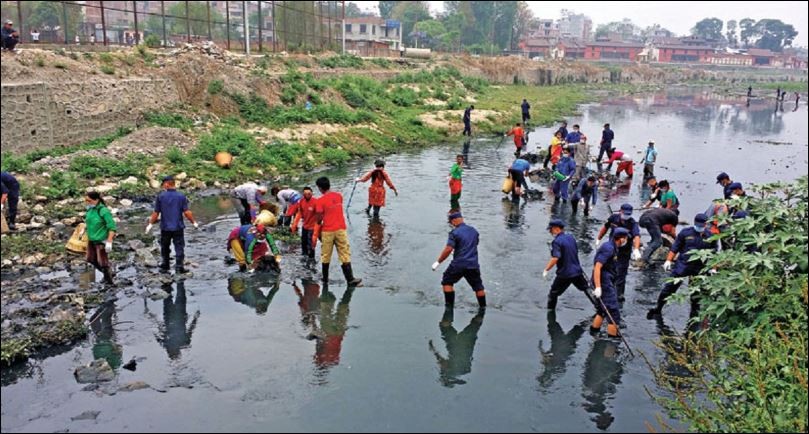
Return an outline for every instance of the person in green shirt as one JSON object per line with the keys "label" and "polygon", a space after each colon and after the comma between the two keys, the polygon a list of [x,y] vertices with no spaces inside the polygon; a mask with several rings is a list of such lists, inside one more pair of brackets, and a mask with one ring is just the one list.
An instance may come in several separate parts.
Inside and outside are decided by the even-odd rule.
{"label": "person in green shirt", "polygon": [[671,189],[668,180],[662,180],[658,185],[661,194],[660,199],[661,207],[671,210],[678,214],[679,201],[675,193]]}
{"label": "person in green shirt", "polygon": [[105,284],[113,284],[112,277],[111,264],[108,256],[112,249],[112,242],[118,229],[109,209],[106,205],[98,192],[92,190],[86,194],[85,199],[87,206],[87,211],[85,217],[86,230],[88,237],[88,243],[86,255],[87,262],[91,264],[103,274]]}
{"label": "person in green shirt", "polygon": [[462,153],[461,154],[456,155],[456,163],[451,166],[449,180],[451,209],[460,209],[459,200],[461,196],[462,184],[462,172],[463,174],[462,166],[464,161]]}

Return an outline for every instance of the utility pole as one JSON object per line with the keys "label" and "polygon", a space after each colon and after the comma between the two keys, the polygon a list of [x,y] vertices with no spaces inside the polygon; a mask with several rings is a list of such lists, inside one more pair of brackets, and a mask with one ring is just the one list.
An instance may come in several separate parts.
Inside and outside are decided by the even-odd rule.
{"label": "utility pole", "polygon": [[248,28],[249,20],[247,14],[248,13],[247,2],[242,0],[243,12],[243,21],[244,31],[245,45],[246,55],[249,57],[250,53],[249,26]]}
{"label": "utility pole", "polygon": [[342,37],[342,54],[345,55],[346,51],[346,38],[345,31],[346,27],[345,16],[345,2],[344,0],[340,3],[342,3],[342,31],[341,29]]}

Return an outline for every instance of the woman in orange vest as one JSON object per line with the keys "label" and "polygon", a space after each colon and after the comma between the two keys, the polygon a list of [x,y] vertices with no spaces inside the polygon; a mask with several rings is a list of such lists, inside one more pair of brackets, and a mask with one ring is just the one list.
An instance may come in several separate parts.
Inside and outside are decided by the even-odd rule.
{"label": "woman in orange vest", "polygon": [[373,215],[375,218],[379,218],[379,212],[381,207],[385,206],[385,199],[386,193],[385,186],[386,182],[388,186],[398,197],[398,192],[384,168],[385,164],[383,160],[375,160],[375,168],[356,180],[358,182],[365,182],[371,179],[371,184],[369,188],[369,203],[365,213],[370,214],[371,207],[374,210]]}
{"label": "woman in orange vest", "polygon": [[510,130],[510,131],[505,134],[508,136],[514,136],[514,144],[516,148],[515,156],[519,157],[522,149],[525,144],[524,131],[520,123],[516,123],[515,127]]}

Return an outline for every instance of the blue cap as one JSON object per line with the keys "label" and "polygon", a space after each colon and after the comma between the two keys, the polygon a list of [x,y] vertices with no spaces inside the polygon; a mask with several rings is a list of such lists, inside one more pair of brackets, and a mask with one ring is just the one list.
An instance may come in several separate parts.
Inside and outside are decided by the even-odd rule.
{"label": "blue cap", "polygon": [[612,236],[613,238],[622,237],[627,237],[629,236],[629,232],[626,228],[620,227],[618,228],[617,228],[613,231]]}
{"label": "blue cap", "polygon": [[462,218],[462,214],[459,212],[453,212],[448,215],[448,220],[452,220],[458,218]]}
{"label": "blue cap", "polygon": [[162,182],[167,182],[174,181],[174,177],[170,175],[169,175],[162,178]]}
{"label": "blue cap", "polygon": [[722,180],[726,179],[730,179],[729,175],[727,173],[723,172],[716,176],[717,184],[721,182]]}
{"label": "blue cap", "polygon": [[734,183],[729,184],[727,188],[731,191],[738,189],[743,189],[743,187],[741,183],[737,182],[732,182]]}
{"label": "blue cap", "polygon": [[702,224],[706,223],[708,219],[707,215],[703,213],[698,213],[694,218],[694,223],[697,224]]}
{"label": "blue cap", "polygon": [[551,229],[553,227],[565,228],[565,223],[561,220],[559,219],[552,219],[548,224],[547,229]]}
{"label": "blue cap", "polygon": [[630,204],[626,203],[622,205],[621,204],[621,209],[622,213],[626,216],[631,216],[631,215],[633,211],[633,206]]}
{"label": "blue cap", "polygon": [[735,212],[732,217],[734,219],[743,219],[748,217],[749,215],[747,211],[745,210],[739,210]]}

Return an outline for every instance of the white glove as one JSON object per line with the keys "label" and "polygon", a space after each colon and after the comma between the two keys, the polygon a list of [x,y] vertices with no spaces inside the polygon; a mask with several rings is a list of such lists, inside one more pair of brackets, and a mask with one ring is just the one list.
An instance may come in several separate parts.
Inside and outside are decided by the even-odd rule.
{"label": "white glove", "polygon": [[193,227],[198,230],[199,228],[199,224],[196,220],[194,223],[193,221]]}
{"label": "white glove", "polygon": [[111,253],[112,249],[112,243],[111,241],[107,241],[106,243],[105,241],[105,250],[107,253]]}
{"label": "white glove", "polygon": [[670,271],[670,270],[672,266],[672,262],[667,260],[663,265],[664,272],[665,271]]}
{"label": "white glove", "polygon": [[153,226],[150,222],[149,225],[148,223],[145,230],[145,234],[149,234]]}
{"label": "white glove", "polygon": [[718,273],[718,270],[714,268],[713,268],[711,269],[710,269],[708,273],[710,274],[708,275],[714,275]]}
{"label": "white glove", "polygon": [[598,249],[600,245],[601,241],[600,239],[596,239],[595,244],[595,248]]}
{"label": "white glove", "polygon": [[360,179],[359,177],[355,179],[355,182],[361,182],[361,177]]}
{"label": "white glove", "polygon": [[437,261],[432,264],[432,271],[434,271],[439,267],[440,263]]}
{"label": "white glove", "polygon": [[568,176],[562,181],[565,182],[566,182],[570,180],[572,176],[572,175]]}
{"label": "white glove", "polygon": [[602,288],[599,286],[594,289],[593,293],[596,298],[600,299],[602,294]]}
{"label": "white glove", "polygon": [[632,259],[635,260],[640,260],[642,257],[641,253],[639,249],[635,248],[632,253]]}
{"label": "white glove", "polygon": [[253,273],[255,272],[255,268],[250,268],[249,270],[248,268],[248,273],[252,274]]}
{"label": "white glove", "polygon": [[543,279],[547,280],[547,279],[549,272],[548,270],[543,270],[543,271],[542,275]]}

